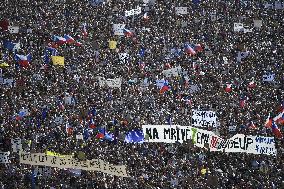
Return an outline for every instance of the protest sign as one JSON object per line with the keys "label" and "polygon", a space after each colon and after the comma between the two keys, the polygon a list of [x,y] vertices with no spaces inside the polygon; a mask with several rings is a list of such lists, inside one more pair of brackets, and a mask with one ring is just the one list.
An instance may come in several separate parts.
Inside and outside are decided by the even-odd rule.
{"label": "protest sign", "polygon": [[9,86],[9,87],[13,87],[13,83],[15,86],[14,81],[14,80],[12,77],[11,79],[5,78],[7,79],[3,79],[3,84]]}
{"label": "protest sign", "polygon": [[99,81],[99,85],[102,87],[106,85],[111,88],[121,88],[122,81],[121,78],[111,79],[106,79],[102,77],[98,76],[100,77],[97,77]]}
{"label": "protest sign", "polygon": [[183,15],[188,13],[188,7],[175,7],[175,11],[177,15]]}
{"label": "protest sign", "polygon": [[183,143],[183,142],[188,140],[191,139],[191,133],[192,135],[191,128],[193,127],[188,126],[170,125],[172,126],[166,125],[143,125],[143,130],[144,136],[148,136],[148,140],[145,140],[145,142],[154,142],[173,143],[178,142]]}
{"label": "protest sign", "polygon": [[263,81],[267,82],[271,82],[274,81],[275,74],[264,74],[263,77]]}
{"label": "protest sign", "polygon": [[10,156],[9,158],[10,152],[9,151],[7,152],[0,152],[0,163],[10,163]]}
{"label": "protest sign", "polygon": [[237,32],[243,31],[244,27],[242,23],[234,23],[234,31]]}
{"label": "protest sign", "polygon": [[109,48],[112,49],[116,49],[117,42],[115,41],[109,41]]}
{"label": "protest sign", "polygon": [[18,152],[22,150],[22,146],[21,139],[19,138],[13,138],[15,139],[11,139],[12,151],[14,152]]}
{"label": "protest sign", "polygon": [[241,134],[237,134],[232,137],[228,139],[223,139],[219,137],[216,135],[211,136],[210,145],[210,151],[214,151],[233,152],[242,152],[255,154],[259,154],[276,155],[277,153],[275,146],[275,142],[273,137],[252,136],[249,136]]}
{"label": "protest sign", "polygon": [[256,154],[276,155],[277,151],[275,147],[275,142],[273,137],[249,136],[241,134],[237,134],[232,137],[228,139],[224,139],[215,134],[214,132],[189,126],[170,125],[142,125],[144,137],[146,135],[144,142],[152,142],[173,143],[177,142],[182,143],[188,140],[192,140],[193,144],[198,147],[203,148],[209,148],[212,152],[216,151],[227,152],[232,152],[236,153],[241,152]]}
{"label": "protest sign", "polygon": [[192,110],[192,124],[193,126],[202,127],[216,127],[217,125],[216,126],[217,117],[214,111],[204,111]]}
{"label": "protest sign", "polygon": [[254,24],[254,27],[257,28],[261,28],[262,26],[262,20],[253,20]]}
{"label": "protest sign", "polygon": [[192,94],[200,91],[200,87],[199,86],[195,84],[196,85],[190,85],[189,90],[190,94]]}
{"label": "protest sign", "polygon": [[171,76],[175,77],[179,76],[179,72],[180,74],[182,70],[181,67],[182,66],[179,66],[177,67],[165,70],[162,72],[166,77],[173,77]]}
{"label": "protest sign", "polygon": [[131,16],[141,14],[142,10],[141,12],[141,7],[137,7],[136,9],[132,9],[128,11],[125,11],[125,16],[128,17],[126,16]]}
{"label": "protest sign", "polygon": [[62,169],[78,169],[90,171],[98,171],[112,175],[124,177],[128,177],[126,170],[126,166],[124,165],[112,165],[104,161],[99,159],[95,159],[83,161],[79,161],[76,159],[72,157],[65,157],[47,156],[46,154],[40,153],[32,153],[20,152],[20,163],[24,164],[35,165],[39,165],[51,167],[54,167]]}
{"label": "protest sign", "polygon": [[124,36],[123,28],[124,29],[125,28],[125,24],[113,24],[113,29],[114,35],[123,36]]}
{"label": "protest sign", "polygon": [[8,26],[8,31],[12,34],[19,33],[19,27],[17,26]]}
{"label": "protest sign", "polygon": [[119,56],[120,63],[126,63],[129,58],[129,54],[127,53],[120,53],[118,54]]}

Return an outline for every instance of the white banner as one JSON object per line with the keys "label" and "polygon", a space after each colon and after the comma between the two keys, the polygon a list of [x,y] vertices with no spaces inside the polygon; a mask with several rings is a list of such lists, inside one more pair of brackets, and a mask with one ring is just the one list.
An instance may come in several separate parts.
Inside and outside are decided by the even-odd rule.
{"label": "white banner", "polygon": [[270,82],[274,81],[275,75],[276,74],[266,74],[264,75],[263,76],[263,81]]}
{"label": "white banner", "polygon": [[19,33],[19,27],[17,26],[8,26],[8,29],[9,33]]}
{"label": "white banner", "polygon": [[195,146],[203,148],[207,148],[211,151],[234,152],[242,152],[256,154],[276,155],[277,151],[275,147],[275,142],[273,137],[252,136],[248,136],[241,134],[237,134],[232,137],[228,139],[223,139],[215,134],[214,132],[201,129],[189,126],[169,125],[142,125],[143,133],[145,137],[145,142],[153,142],[174,143],[176,142],[183,143],[184,141],[191,140]]}
{"label": "white banner", "polygon": [[125,15],[126,17],[129,16],[141,14],[142,10],[141,12],[141,7],[137,7],[139,8],[128,10],[130,11],[125,11]]}
{"label": "white banner", "polygon": [[122,81],[121,78],[111,79],[106,79],[102,77],[97,77],[99,81],[99,84],[101,87],[106,85],[111,88],[121,88]]}
{"label": "white banner", "polygon": [[62,169],[80,169],[90,171],[98,171],[109,174],[117,176],[125,177],[129,177],[127,174],[125,165],[111,165],[104,161],[99,159],[95,159],[83,161],[79,161],[71,157],[65,157],[47,156],[46,154],[40,153],[32,153],[20,152],[20,163],[24,164],[35,165],[40,165],[45,166],[54,167]]}
{"label": "white banner", "polygon": [[192,124],[193,126],[202,127],[215,127],[218,125],[216,124],[217,118],[216,113],[213,111],[206,111],[192,110]]}
{"label": "white banner", "polygon": [[10,163],[10,156],[9,158],[10,152],[9,151],[7,152],[0,152],[0,163]]}
{"label": "white banner", "polygon": [[181,15],[189,13],[188,12],[188,7],[175,7],[175,11],[177,15]]}
{"label": "white banner", "polygon": [[180,75],[178,74],[182,72],[181,66],[179,66],[177,67],[165,70],[162,72],[166,77],[173,77],[171,76],[176,77]]}
{"label": "white banner", "polygon": [[114,35],[123,36],[124,36],[123,28],[124,29],[125,28],[125,24],[113,24],[113,29]]}
{"label": "white banner", "polygon": [[244,25],[241,23],[234,23],[234,30],[235,32],[239,32],[244,30]]}
{"label": "white banner", "polygon": [[119,56],[119,60],[121,64],[123,64],[127,62],[129,58],[129,54],[127,53],[120,53],[118,54]]}

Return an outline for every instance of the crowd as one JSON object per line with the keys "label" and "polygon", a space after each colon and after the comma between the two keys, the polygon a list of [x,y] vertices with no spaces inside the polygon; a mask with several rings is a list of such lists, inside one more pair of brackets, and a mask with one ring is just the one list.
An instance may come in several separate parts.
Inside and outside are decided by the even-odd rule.
{"label": "crowd", "polygon": [[[265,1],[247,1],[243,0],[227,1],[219,0],[213,1],[151,0],[147,1],[131,0],[127,1],[119,0],[49,0],[43,1],[17,0],[6,0],[0,4],[0,52],[1,56],[0,121],[0,152],[11,151],[11,139],[20,137],[24,151],[42,153],[47,150],[63,154],[72,154],[84,153],[87,159],[98,158],[111,163],[127,165],[127,170],[130,177],[124,178],[95,171],[81,171],[79,175],[69,170],[52,168],[50,175],[31,177],[33,166],[21,164],[17,153],[10,153],[11,164],[0,164],[0,188],[6,189],[43,188],[121,188],[145,189],[190,188],[237,188],[275,189],[284,188],[284,142],[282,138],[276,138],[277,156],[257,155],[242,153],[233,153],[211,152],[205,149],[194,147],[191,141],[182,144],[146,143],[127,143],[123,140],[128,131],[141,128],[145,124],[165,125],[163,124],[191,125],[191,109],[214,110],[218,118],[218,134],[225,138],[237,133],[252,135],[274,136],[270,128],[264,127],[268,116],[275,117],[283,107],[284,72],[283,59],[284,51],[283,47],[284,37],[283,9],[276,9],[267,5]],[[56,48],[59,55],[65,58],[65,66],[56,66],[45,59],[47,47]],[[122,78],[122,84],[119,89],[100,85],[98,76],[111,79]],[[113,24],[124,24],[134,34],[130,36],[118,36],[113,34]],[[54,36],[64,36],[65,33],[71,36],[81,44],[58,44],[52,40]],[[180,66],[185,73],[178,76],[165,78],[162,71]],[[24,67],[15,61],[15,53],[25,55],[30,54],[33,59]],[[201,45],[202,50],[194,55],[186,53],[183,46],[187,43]],[[171,89],[163,92],[156,85],[156,79],[166,79]],[[142,14],[126,17],[124,12],[138,6],[142,7]],[[20,48],[16,51],[5,48],[4,41],[20,42]],[[234,32],[234,23],[242,23],[252,31],[247,32]],[[103,130],[112,133],[115,141],[104,140],[98,135]],[[187,14],[181,15],[176,14],[175,7],[188,7]],[[119,60],[118,53],[129,53],[129,58],[123,62]],[[264,74],[275,74],[274,78],[268,82],[263,80]],[[8,26],[19,26],[19,32],[9,33]],[[87,140],[76,139],[76,135],[85,134],[87,128]],[[118,42],[115,49],[109,49],[109,40]],[[238,52],[245,52],[245,56],[238,60]],[[254,25],[254,20],[262,20],[261,26]],[[231,84],[231,92],[226,92],[225,87]],[[12,79],[11,83],[5,83],[3,79]],[[18,114],[23,109],[29,113]],[[197,86],[197,90],[191,90],[191,86]],[[277,125],[281,131],[283,125]],[[235,130],[228,130],[235,125]]]}

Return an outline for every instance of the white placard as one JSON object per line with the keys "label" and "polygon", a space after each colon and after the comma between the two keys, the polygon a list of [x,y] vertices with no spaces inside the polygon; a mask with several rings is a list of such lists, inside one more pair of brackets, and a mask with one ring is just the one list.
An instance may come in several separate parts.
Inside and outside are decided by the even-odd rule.
{"label": "white placard", "polygon": [[162,72],[166,77],[176,77],[180,75],[178,74],[182,72],[181,66],[179,66],[177,67],[165,70]]}
{"label": "white placard", "polygon": [[275,1],[274,8],[278,10],[283,9],[283,7],[282,2],[278,1]]}
{"label": "white placard", "polygon": [[190,85],[189,90],[190,94],[192,94],[200,91],[200,87],[199,86],[195,84],[196,85]]}
{"label": "white placard", "polygon": [[8,30],[9,32],[14,34],[15,33],[19,33],[19,27],[17,26],[8,26]]}
{"label": "white placard", "polygon": [[123,28],[124,29],[125,28],[125,24],[113,24],[113,29],[114,35],[123,36],[124,36]]}
{"label": "white placard", "polygon": [[121,53],[117,54],[119,55],[120,64],[121,62],[122,64],[127,62],[129,58],[129,54],[127,53]]}
{"label": "white placard", "polygon": [[122,81],[121,78],[111,79],[106,79],[102,77],[99,76],[97,77],[99,81],[99,85],[102,87],[106,85],[111,88],[121,88]]}
{"label": "white placard", "polygon": [[239,32],[244,30],[244,26],[243,23],[234,23],[234,30],[235,32]]}
{"label": "white placard", "polygon": [[188,13],[188,7],[175,7],[175,11],[177,15],[183,15]]}
{"label": "white placard", "polygon": [[10,152],[0,152],[0,163],[10,163],[10,158],[9,155],[10,157]]}
{"label": "white placard", "polygon": [[7,79],[3,79],[3,83],[4,85],[8,85],[9,87],[13,87],[14,79],[10,78],[11,79],[5,78]]}
{"label": "white placard", "polygon": [[132,9],[128,11],[125,11],[125,16],[128,17],[126,16],[131,16],[141,14],[142,10],[141,12],[141,7],[137,7],[136,9]]}
{"label": "white placard", "polygon": [[22,150],[22,146],[21,139],[19,138],[13,138],[15,139],[11,139],[12,151],[14,152],[18,152]]}
{"label": "white placard", "polygon": [[83,140],[84,139],[82,134],[78,135],[76,135],[76,139],[79,140]]}
{"label": "white placard", "polygon": [[273,80],[274,82],[275,74],[264,74],[263,77],[263,81],[268,82],[272,82]]}
{"label": "white placard", "polygon": [[202,127],[215,127],[217,126],[216,121],[217,123],[217,117],[215,112],[213,111],[206,111],[192,110],[192,124],[193,126]]}
{"label": "white placard", "polygon": [[254,27],[257,28],[261,28],[262,26],[262,20],[253,20],[254,24]]}
{"label": "white placard", "polygon": [[35,165],[39,165],[51,167],[56,167],[62,169],[78,169],[90,171],[98,171],[112,175],[114,175],[124,177],[129,177],[126,171],[126,166],[124,165],[112,165],[107,162],[104,161],[99,159],[95,159],[83,161],[79,161],[70,156],[69,157],[65,157],[47,156],[46,154],[42,153],[32,153],[20,152],[20,163],[24,164]]}
{"label": "white placard", "polygon": [[56,125],[58,125],[63,124],[64,118],[60,116],[56,117],[55,117],[54,121]]}

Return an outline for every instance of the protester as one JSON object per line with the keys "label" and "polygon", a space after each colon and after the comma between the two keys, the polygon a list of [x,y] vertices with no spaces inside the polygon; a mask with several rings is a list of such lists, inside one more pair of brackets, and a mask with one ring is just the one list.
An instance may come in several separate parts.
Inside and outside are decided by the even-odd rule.
{"label": "protester", "polygon": [[[0,119],[0,152],[10,152],[11,163],[4,164],[0,163],[0,188],[135,188],[139,189],[158,188],[284,188],[283,131],[283,120],[277,121],[277,126],[280,132],[276,134],[271,126],[266,125],[267,119],[276,117],[284,111],[283,82],[283,31],[283,4],[277,2],[269,4],[262,1],[185,1],[175,0],[171,1],[139,0],[124,1],[120,0],[103,0],[81,1],[69,0],[25,1],[5,0],[0,6],[0,50],[1,54],[0,71],[1,94]],[[161,143],[129,143],[125,141],[126,134],[133,130],[141,130],[142,125],[191,125],[192,109],[216,111],[218,119],[218,128],[207,127],[226,139],[237,133],[249,135],[272,136],[276,139],[277,156],[215,152],[193,146],[191,141],[171,144]],[[46,174],[33,176],[38,166],[20,164],[18,153],[12,151],[11,139],[21,138],[22,150],[33,153],[44,153],[50,151],[67,155],[73,154],[77,158],[80,151],[84,154],[86,159],[100,159],[115,165],[126,165],[129,177],[119,177],[97,171],[82,171],[78,174],[68,169],[50,168],[50,174]],[[114,24],[126,24],[123,36],[115,35]],[[178,76],[166,76],[162,71],[180,67]],[[125,16],[125,11],[129,11],[141,6],[141,12],[130,16]],[[156,80],[166,80],[160,87],[156,85]],[[188,7],[180,10],[181,14],[177,14],[177,7]],[[84,139],[75,138],[82,135]],[[110,48],[110,40],[114,46]]]}

